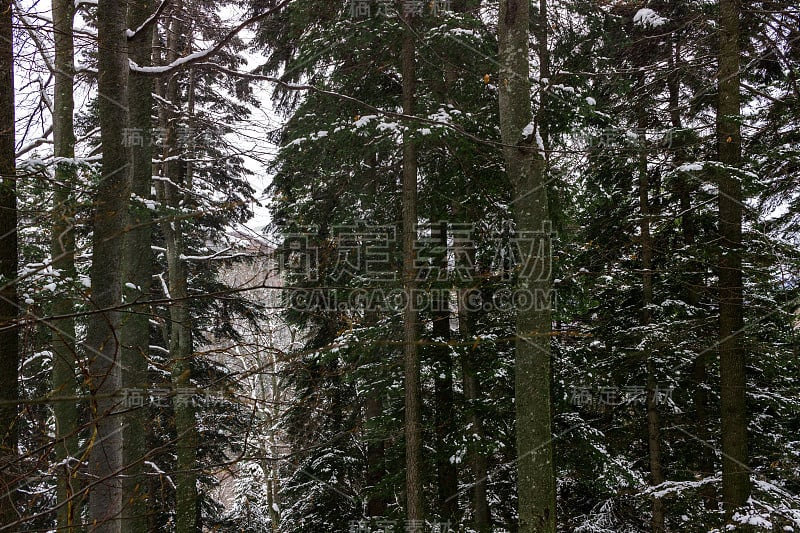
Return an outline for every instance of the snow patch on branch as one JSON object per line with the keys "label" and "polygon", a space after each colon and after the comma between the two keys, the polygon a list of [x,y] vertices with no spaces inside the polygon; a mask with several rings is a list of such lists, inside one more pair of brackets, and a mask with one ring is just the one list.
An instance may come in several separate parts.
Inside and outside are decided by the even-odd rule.
{"label": "snow patch on branch", "polygon": [[648,27],[653,28],[662,26],[669,20],[661,16],[651,9],[647,8],[641,8],[634,16],[633,20],[634,24],[638,24],[644,27]]}
{"label": "snow patch on branch", "polygon": [[694,162],[692,163],[685,163],[678,167],[676,170],[680,172],[685,172],[702,171],[704,167],[703,162]]}
{"label": "snow patch on branch", "polygon": [[179,68],[185,64],[194,62],[213,54],[218,48],[214,46],[209,47],[180,58],[166,65],[160,66],[141,66],[129,59],[130,69],[135,72],[150,74],[163,74]]}

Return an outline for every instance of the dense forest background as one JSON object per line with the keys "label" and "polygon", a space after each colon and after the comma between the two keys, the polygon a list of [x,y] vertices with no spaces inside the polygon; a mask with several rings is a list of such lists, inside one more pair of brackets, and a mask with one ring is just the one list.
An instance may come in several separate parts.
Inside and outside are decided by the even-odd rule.
{"label": "dense forest background", "polygon": [[0,19],[0,531],[193,532],[535,532],[800,531],[800,6],[791,1],[676,0],[1,0]]}

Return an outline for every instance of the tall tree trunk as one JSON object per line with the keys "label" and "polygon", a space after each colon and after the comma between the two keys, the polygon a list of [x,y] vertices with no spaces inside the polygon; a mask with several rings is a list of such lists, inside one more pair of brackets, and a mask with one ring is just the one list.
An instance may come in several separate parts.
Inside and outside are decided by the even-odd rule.
{"label": "tall tree trunk", "polygon": [[[473,441],[467,450],[468,463],[473,476],[472,481],[471,499],[473,508],[473,527],[479,533],[489,533],[491,529],[491,517],[487,494],[488,460],[482,448],[485,438],[482,419],[478,410],[478,402],[480,398],[480,390],[474,358],[474,350],[467,350],[462,357],[463,390],[467,406],[466,411],[467,425]],[[473,289],[461,289],[459,293],[459,332],[462,340],[469,342],[474,333],[472,312],[468,303],[475,292]],[[456,251],[456,257],[462,257],[461,253],[470,253],[469,265],[474,265],[474,251],[470,250]]]}
{"label": "tall tree trunk", "polygon": [[[187,274],[185,261],[182,257],[185,251],[183,230],[184,224],[178,219],[171,218],[162,226],[166,247],[170,297],[170,321],[169,348],[172,366],[171,371],[172,384],[177,392],[174,403],[177,455],[176,492],[176,531],[180,533],[194,533],[197,529],[197,500],[196,477],[198,439],[195,412],[192,399],[187,391],[192,390],[192,356],[191,317],[189,308]],[[162,199],[166,205],[177,209],[180,196],[177,185],[186,186],[180,172],[180,162],[172,161],[167,164],[168,171],[166,175],[172,183],[163,186]],[[175,140],[168,127],[167,143]]]}
{"label": "tall tree trunk", "polygon": [[17,429],[18,406],[15,402],[19,399],[18,382],[19,355],[18,350],[18,312],[16,284],[17,272],[17,214],[16,191],[14,91],[12,3],[4,0],[0,6],[0,181],[0,262],[0,334],[0,406],[0,488],[0,523],[10,524],[18,518],[14,503],[16,493]]}
{"label": "tall tree trunk", "polygon": [[127,96],[128,59],[126,36],[126,2],[117,0],[99,0],[97,11],[98,43],[98,112],[101,132],[102,176],[97,186],[92,235],[93,257],[90,273],[92,288],[91,306],[98,312],[88,316],[86,349],[89,360],[88,386],[91,393],[92,419],[89,462],[89,479],[93,485],[89,493],[89,521],[96,532],[119,533],[122,498],[120,471],[122,467],[122,440],[120,419],[112,413],[118,401],[112,396],[119,392],[121,382],[119,345],[118,338],[120,317],[116,308],[121,304],[121,263],[124,240],[124,225],[128,209],[130,159],[128,150],[124,143],[123,132],[128,123]]}
{"label": "tall tree trunk", "polygon": [[[372,489],[380,483],[386,475],[385,454],[385,443],[383,439],[374,438],[368,434],[367,447],[367,466],[366,481],[368,486]],[[367,500],[366,511],[368,517],[384,517],[388,507],[387,499],[381,494],[371,494]],[[369,394],[365,401],[365,421],[369,427],[371,421],[378,419],[383,411],[382,399],[376,394]]]}
{"label": "tall tree trunk", "polygon": [[[534,33],[537,41],[537,54],[539,62],[539,79],[550,79],[550,57],[548,45],[548,11],[547,0],[539,0],[538,11],[538,15],[534,29]],[[540,89],[539,108],[537,114],[537,126],[546,148],[548,145],[550,132],[548,122],[547,110],[548,90],[543,85]],[[545,154],[545,159],[547,162],[547,154]]]}
{"label": "tall tree trunk", "polygon": [[[168,273],[168,287],[171,299],[170,308],[169,348],[172,367],[171,372],[172,385],[178,392],[174,401],[177,456],[176,491],[176,532],[181,533],[195,533],[198,527],[197,518],[198,514],[196,478],[198,438],[195,411],[191,398],[180,392],[191,388],[193,346],[190,308],[188,300],[188,283],[186,265],[183,255],[185,250],[184,239],[184,224],[178,215],[179,205],[186,205],[185,196],[180,188],[191,189],[191,167],[184,164],[185,158],[178,140],[179,110],[181,106],[178,78],[172,75],[168,80],[165,92],[166,100],[172,104],[169,108],[163,107],[162,126],[166,133],[163,172],[168,181],[160,185],[159,192],[162,203],[175,211],[176,216],[160,224],[165,240]],[[175,2],[167,43],[167,63],[174,62],[179,56],[180,40],[187,39],[184,21],[183,2]],[[188,110],[190,116],[193,111],[191,99]],[[188,91],[192,99],[193,81]]]}
{"label": "tall tree trunk", "polygon": [[[169,348],[172,365],[171,374],[172,384],[178,392],[174,402],[177,455],[176,494],[176,531],[180,533],[194,533],[197,529],[198,509],[196,479],[198,437],[195,412],[191,399],[181,394],[181,390],[189,390],[191,386],[193,348],[192,344],[191,319],[188,297],[188,281],[185,261],[182,257],[185,251],[184,238],[184,224],[178,217],[160,225],[165,238],[170,296],[170,325]],[[161,187],[161,199],[164,204],[177,211],[180,201],[184,196],[179,187],[189,188],[190,176],[188,167],[182,170],[177,135],[177,114],[169,113],[170,118],[166,124],[166,144],[169,156],[165,175],[169,181]],[[169,82],[167,93],[169,100],[176,108],[180,106],[177,81],[173,76]],[[181,33],[179,27],[173,27],[173,35],[177,38]],[[170,52],[177,46],[177,42],[170,47]]]}
{"label": "tall tree trunk", "polygon": [[733,170],[740,165],[741,152],[740,97],[740,33],[739,29],[740,7],[739,0],[720,0],[719,96],[717,117],[718,157],[722,166],[718,172],[719,190],[718,206],[721,255],[719,259],[719,341],[721,388],[721,398],[723,497],[725,511],[729,516],[736,508],[746,504],[751,488],[748,468],[745,358],[741,329],[743,325],[742,248],[742,189],[739,175]]}
{"label": "tall tree trunk", "polygon": [[[642,305],[640,320],[645,336],[649,335],[649,327],[652,321],[652,313],[650,307],[653,303],[653,245],[651,231],[651,211],[649,199],[649,182],[645,132],[647,125],[644,104],[639,102],[638,123],[640,149],[639,158],[639,196],[642,273]],[[646,402],[648,443],[651,484],[655,486],[664,482],[661,460],[660,419],[658,408],[658,392],[652,350],[646,346],[644,356],[647,380],[647,398]],[[655,533],[663,533],[665,529],[665,514],[663,500],[655,495],[652,499],[652,508],[651,531]],[[640,75],[638,81],[639,88],[636,94],[643,94],[644,76]]]}
{"label": "tall tree trunk", "polygon": [[[152,217],[150,211],[142,202],[151,198],[152,176],[153,172],[151,140],[154,84],[152,78],[134,74],[128,79],[128,100],[131,131],[136,133],[132,148],[131,192],[138,200],[131,204],[129,215],[130,228],[125,237],[123,271],[125,300],[138,302],[123,319],[121,327],[122,361],[127,370],[122,377],[124,389],[143,390],[149,388],[147,356],[149,352],[151,310],[148,303],[153,274],[152,241]],[[146,406],[128,406],[123,433],[123,460],[127,468],[123,486],[125,497],[123,519],[123,531],[134,533],[148,532],[149,484],[141,472],[148,431]],[[153,32],[152,26],[129,41],[131,59],[140,65],[151,65]],[[154,8],[153,0],[130,0],[127,26],[137,29],[151,14]]]}
{"label": "tall tree trunk", "polygon": [[549,293],[551,286],[551,252],[549,244],[539,239],[549,239],[547,185],[544,179],[544,160],[543,147],[537,145],[530,104],[531,92],[529,77],[529,3],[521,0],[501,0],[498,24],[499,57],[500,61],[499,98],[500,123],[506,169],[514,189],[514,212],[518,234],[521,239],[522,262],[527,268],[520,272],[518,290],[531,292],[535,302],[528,310],[518,310],[515,370],[515,401],[518,463],[519,531],[523,533],[542,532],[555,532],[556,491],[551,434],[551,357],[550,350],[551,316]]}
{"label": "tall tree trunk", "polygon": [[[649,353],[646,360],[647,381],[647,396],[646,400],[647,412],[647,425],[649,460],[651,484],[657,486],[664,482],[661,460],[660,419],[658,408],[658,390],[654,367]],[[663,533],[665,529],[665,509],[663,499],[657,496],[653,496],[652,503],[651,532],[656,533]]]}
{"label": "tall tree trunk", "polygon": [[[53,122],[54,155],[56,159],[51,244],[50,248],[53,268],[61,272],[62,279],[77,279],[74,257],[75,245],[74,219],[75,211],[73,189],[76,184],[74,157],[75,139],[73,121],[74,48],[72,30],[75,9],[73,0],[53,0],[52,6],[55,55]],[[77,496],[80,492],[80,481],[78,477],[78,427],[79,415],[78,406],[74,399],[78,392],[76,375],[77,361],[74,318],[68,316],[75,312],[71,296],[68,292],[53,301],[52,315],[69,317],[52,321],[52,345],[53,359],[52,382],[56,431],[56,460],[63,470],[58,473],[57,483],[58,527],[64,531],[73,532],[76,522],[80,523]]]}
{"label": "tall tree trunk", "polygon": [[[432,332],[436,343],[434,361],[434,392],[435,408],[434,417],[436,441],[436,464],[439,512],[442,518],[451,523],[458,523],[458,499],[454,497],[458,492],[458,472],[455,464],[449,461],[454,452],[453,444],[455,435],[453,399],[453,366],[450,348],[446,343],[450,340],[450,322],[449,297],[444,286],[431,276],[427,281],[436,291],[431,299],[435,304],[432,314]],[[440,271],[445,275],[448,269],[447,251],[448,247],[447,222],[441,222],[439,227],[431,227],[432,233],[438,231],[438,247],[442,252],[442,256],[434,258]],[[437,267],[431,270],[436,273]]]}
{"label": "tall tree trunk", "polygon": [[[708,368],[710,352],[703,350],[695,359],[692,370],[692,401],[694,408],[692,419],[696,434],[701,440],[696,449],[698,470],[705,479],[714,475],[714,460],[713,451],[703,443],[710,441],[710,433],[708,423]],[[675,153],[673,165],[678,168],[687,160],[681,113],[680,88],[683,65],[681,58],[681,46],[680,35],[675,35],[669,61],[669,74],[667,80],[671,126],[677,137],[673,134],[672,147]],[[692,195],[695,189],[685,174],[680,173],[676,178],[676,188],[681,216],[681,228],[683,243],[688,250],[695,247],[697,228],[692,206]],[[700,272],[704,266],[692,256],[687,265],[685,297],[688,304],[693,308],[697,308],[700,303],[701,294],[700,287],[704,282]],[[713,484],[707,483],[699,490],[705,507],[710,510],[716,508],[716,490]]]}
{"label": "tall tree trunk", "polygon": [[[467,462],[472,475],[471,482],[471,502],[473,510],[473,520],[472,527],[479,533],[489,533],[491,529],[491,516],[487,493],[488,470],[488,458],[485,452],[485,433],[479,406],[481,395],[474,349],[477,345],[473,344],[472,348],[465,350],[461,357],[462,384],[465,397],[467,426],[469,433],[466,437],[471,441],[467,448]],[[471,299],[480,294],[474,287],[460,288],[457,295],[458,309],[458,330],[462,342],[472,343],[475,332],[475,315],[470,303]],[[476,254],[474,246],[465,246],[461,239],[454,239],[454,254],[457,272],[463,272],[467,281],[477,282],[480,274],[476,269]],[[454,221],[471,221],[475,218],[467,211],[461,219],[463,206],[456,202],[451,205]],[[468,239],[473,240],[475,235],[470,235]]]}
{"label": "tall tree trunk", "polygon": [[[267,414],[268,434],[264,437],[265,447],[261,452],[266,454],[261,466],[265,476],[270,529],[274,533],[280,532],[279,493],[278,479],[279,480],[278,464],[272,457],[277,449],[277,439],[273,428],[281,416],[281,398],[278,375],[279,370],[276,359],[276,355],[272,348],[275,342],[271,329],[262,351],[267,358],[266,363],[258,356],[258,368],[262,372],[258,377],[261,394],[261,398],[270,401],[273,410]],[[269,385],[267,385],[267,376],[269,376]]]}
{"label": "tall tree trunk", "polygon": [[[383,412],[382,390],[372,387],[367,392],[364,407],[364,420],[366,429],[367,463],[366,482],[371,491],[368,497],[366,505],[366,512],[368,517],[385,517],[389,503],[388,499],[383,491],[376,492],[374,488],[382,483],[386,476],[387,470],[385,454],[385,439],[373,429]],[[377,155],[373,150],[368,157],[369,171],[364,185],[369,197],[375,197],[377,193],[379,180]],[[372,309],[366,309],[364,317],[364,326],[369,327],[378,327],[379,317],[378,312]],[[379,349],[372,349],[368,355],[368,364],[372,365],[378,361],[382,354]],[[361,253],[366,258],[367,244],[363,243]]]}
{"label": "tall tree trunk", "polygon": [[477,410],[480,397],[480,389],[474,363],[471,359],[474,354],[466,353],[462,360],[463,383],[464,393],[468,411],[467,415],[468,427],[473,441],[468,450],[468,462],[473,476],[472,483],[471,498],[473,509],[473,526],[478,533],[489,533],[491,529],[491,517],[488,496],[487,484],[488,478],[488,459],[483,447],[485,443],[485,435],[483,421]]}
{"label": "tall tree trunk", "polygon": [[[417,163],[416,142],[408,126],[403,130],[402,212],[403,258],[402,275],[403,288],[406,299],[403,314],[403,350],[404,362],[405,410],[406,516],[409,521],[424,520],[422,484],[422,462],[420,365],[418,349],[418,315],[413,303],[413,296],[416,286],[415,248],[417,217]],[[409,14],[405,19],[406,26],[403,32],[401,58],[402,92],[402,106],[404,115],[412,115],[414,111],[416,77],[415,58],[415,35],[412,28],[413,16]]]}
{"label": "tall tree trunk", "polygon": [[[198,528],[197,519],[198,513],[196,479],[198,438],[195,411],[192,400],[187,393],[182,394],[182,390],[191,390],[192,362],[192,354],[191,319],[188,300],[186,263],[182,258],[184,250],[182,230],[183,226],[178,219],[163,225],[174,225],[174,229],[170,228],[163,229],[166,243],[170,293],[173,300],[170,307],[170,355],[172,360],[171,379],[177,393],[174,403],[177,455],[176,492],[176,533],[195,533]],[[165,189],[173,189],[166,196],[168,204],[177,207],[175,186],[169,185]],[[174,175],[168,174],[172,180]]]}

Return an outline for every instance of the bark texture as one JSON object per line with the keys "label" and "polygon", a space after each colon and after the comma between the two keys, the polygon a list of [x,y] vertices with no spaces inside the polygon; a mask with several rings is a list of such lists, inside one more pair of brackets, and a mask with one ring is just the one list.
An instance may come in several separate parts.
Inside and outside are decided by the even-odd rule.
{"label": "bark texture", "polygon": [[17,216],[15,150],[15,131],[12,8],[11,0],[0,2],[0,403],[0,439],[0,523],[10,524],[18,518],[14,504],[17,480],[17,428],[18,406],[15,402],[19,399],[18,384],[19,357],[18,352],[18,310],[16,286],[17,270]]}
{"label": "bark texture", "polygon": [[550,350],[551,316],[549,293],[552,283],[550,270],[551,260],[548,198],[545,177],[545,154],[532,120],[529,68],[529,3],[522,0],[501,0],[499,9],[498,36],[500,67],[499,92],[500,127],[507,173],[514,188],[513,210],[522,254],[518,289],[535,295],[535,305],[518,311],[515,369],[515,399],[518,465],[519,533],[555,532],[556,514],[556,494],[552,444],[550,383],[551,379],[551,354]]}
{"label": "bark texture", "polygon": [[[73,0],[53,0],[52,6],[55,53],[54,68],[53,127],[54,155],[57,159],[53,192],[52,230],[50,250],[53,268],[61,272],[61,279],[77,279],[74,257],[75,245],[74,219],[75,215],[75,202],[73,192],[76,182],[76,169],[73,161],[75,140],[73,121],[74,48],[72,30],[75,9]],[[76,372],[78,365],[75,337],[75,319],[70,317],[50,321],[53,358],[52,383],[56,436],[55,457],[60,469],[57,480],[58,527],[64,531],[72,532],[80,521],[78,508],[80,489],[78,474],[78,433],[79,411],[74,398],[78,393]],[[56,316],[69,316],[76,310],[69,291],[61,291],[60,296],[53,301],[52,314]]]}
{"label": "bark texture", "polygon": [[119,416],[115,414],[121,382],[119,330],[120,317],[118,309],[122,294],[121,265],[125,224],[128,206],[130,159],[123,133],[128,124],[127,92],[128,62],[125,32],[127,2],[116,0],[99,0],[97,11],[98,45],[98,111],[101,134],[102,174],[96,187],[92,237],[93,257],[90,273],[91,281],[91,306],[95,312],[88,317],[85,346],[89,363],[87,383],[91,396],[91,429],[89,461],[89,522],[94,531],[101,533],[116,533],[121,531],[122,489],[122,424]]}
{"label": "bark texture", "polygon": [[[404,359],[405,415],[406,508],[406,516],[409,521],[424,520],[422,485],[421,396],[420,387],[420,364],[418,346],[418,315],[412,300],[416,285],[415,247],[417,218],[417,163],[416,142],[410,130],[404,129],[403,136],[402,206],[403,263],[402,268],[402,281],[406,300],[403,315],[403,355]],[[410,115],[414,113],[414,106],[416,78],[415,57],[415,35],[412,29],[413,17],[409,16],[405,21],[406,25],[402,39],[401,64],[403,114]]]}
{"label": "bark texture", "polygon": [[[479,533],[489,533],[491,529],[491,517],[487,494],[488,460],[486,453],[482,448],[485,433],[479,404],[481,396],[477,370],[476,352],[471,348],[462,357],[461,362],[468,428],[475,438],[467,450],[468,463],[472,474],[471,501],[473,508],[473,527]],[[468,302],[479,294],[474,289],[464,289],[459,292],[459,329],[462,339],[469,341],[474,336],[474,318]],[[474,265],[474,253],[471,253],[470,265]]]}
{"label": "bark texture", "polygon": [[[438,510],[442,518],[452,523],[458,523],[458,500],[455,496],[458,492],[458,474],[456,465],[449,460],[456,451],[452,444],[456,437],[453,382],[453,365],[450,347],[447,343],[450,339],[450,322],[449,299],[443,286],[436,281],[435,274],[427,278],[428,285],[435,288],[435,308],[432,314],[432,331],[435,343],[434,350],[434,391],[435,409],[434,418],[437,456],[436,463],[438,498]],[[447,257],[448,241],[447,222],[442,222],[436,227],[432,227],[431,232],[438,232],[438,247],[442,254],[434,259],[442,276],[446,276],[448,265]],[[431,272],[436,273],[436,267]]]}
{"label": "bark texture", "polygon": [[[192,358],[193,354],[192,321],[188,299],[188,276],[184,254],[184,222],[179,215],[179,206],[189,205],[184,190],[191,190],[191,165],[186,163],[186,156],[178,139],[178,126],[182,107],[177,77],[173,76],[168,79],[164,93],[166,98],[172,105],[162,107],[161,126],[166,133],[163,174],[169,181],[159,183],[158,190],[161,202],[172,210],[173,216],[169,216],[160,226],[165,241],[168,275],[168,288],[171,301],[169,308],[169,347],[171,362],[171,382],[177,393],[173,400],[175,422],[177,455],[176,492],[176,533],[194,533],[198,529],[197,456],[198,439],[195,410],[188,392],[192,389]],[[167,62],[171,63],[180,57],[180,44],[186,37],[187,28],[182,1],[174,3],[167,41]],[[190,85],[187,92],[192,99],[193,92],[192,73],[189,73]],[[193,112],[191,99],[186,112],[190,117]]]}
{"label": "bark texture", "polygon": [[[151,314],[149,300],[153,274],[152,241],[152,217],[149,209],[139,202],[131,203],[129,214],[129,229],[125,234],[123,269],[124,282],[136,287],[123,286],[126,301],[137,302],[123,318],[121,327],[122,361],[126,369],[122,383],[124,388],[142,390],[150,386],[147,370],[150,336],[149,318]],[[146,406],[128,406],[123,433],[123,459],[127,469],[123,485],[124,493],[123,530],[132,533],[146,533],[148,529],[148,516],[149,484],[142,474],[142,469],[148,432]],[[154,84],[152,78],[131,73],[128,82],[128,99],[131,131],[136,133],[131,148],[131,192],[139,200],[150,200],[153,172],[151,139]],[[130,57],[139,65],[151,65],[153,31],[151,25],[129,41]],[[155,7],[153,0],[130,0],[128,11],[128,27],[137,29],[152,13]]]}
{"label": "bark texture", "polygon": [[[639,156],[639,181],[640,243],[642,267],[642,305],[639,319],[646,337],[649,333],[649,327],[652,323],[653,287],[653,259],[654,255],[651,231],[651,221],[650,188],[646,147],[646,134],[647,120],[644,104],[640,102],[637,125],[639,132],[640,151]],[[644,356],[647,384],[646,388],[647,392],[646,404],[647,408],[647,434],[651,485],[656,486],[664,482],[662,467],[662,460],[660,430],[660,414],[658,408],[658,395],[657,380],[653,358],[652,347],[646,342]],[[653,496],[652,503],[651,532],[656,533],[663,533],[665,529],[665,511],[663,499]],[[639,75],[637,94],[643,94],[644,76]]]}
{"label": "bark texture", "polygon": [[741,8],[739,0],[720,0],[720,21],[719,68],[717,125],[719,169],[719,196],[718,200],[720,243],[719,274],[719,343],[721,386],[723,501],[726,514],[730,515],[738,507],[745,505],[750,494],[751,485],[748,466],[745,355],[741,330],[743,326],[742,245],[742,194],[741,177],[736,171],[741,161],[740,86],[740,36],[739,23]]}
{"label": "bark texture", "polygon": [[[713,477],[714,473],[714,461],[713,450],[704,444],[711,439],[709,428],[708,370],[710,353],[706,350],[702,350],[695,360],[692,369],[692,401],[694,409],[691,413],[697,435],[704,443],[698,443],[696,450],[696,468],[703,478]],[[673,142],[675,153],[673,165],[677,168],[687,161],[686,138],[681,117],[681,99],[680,90],[683,68],[681,38],[675,35],[669,60],[669,74],[667,81],[671,126],[678,136]],[[697,222],[694,215],[692,198],[696,187],[685,174],[679,173],[676,180],[676,194],[679,199],[681,218],[681,230],[683,243],[690,251],[696,246]],[[702,291],[706,284],[702,274],[706,269],[699,260],[692,258],[687,265],[685,275],[686,279],[685,296],[687,302],[692,308],[700,307]],[[716,489],[714,484],[707,483],[699,490],[706,509],[716,509]]]}

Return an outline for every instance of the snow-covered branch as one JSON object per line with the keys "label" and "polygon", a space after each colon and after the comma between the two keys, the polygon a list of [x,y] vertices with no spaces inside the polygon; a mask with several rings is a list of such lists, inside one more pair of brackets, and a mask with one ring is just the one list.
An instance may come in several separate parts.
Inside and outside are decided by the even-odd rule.
{"label": "snow-covered branch", "polygon": [[49,125],[40,138],[35,139],[29,143],[21,147],[16,153],[16,157],[19,158],[23,155],[44,144],[52,143],[52,140],[46,138],[53,132],[53,126]]}
{"label": "snow-covered branch", "polygon": [[262,13],[253,16],[245,20],[230,31],[217,43],[203,50],[188,55],[178,59],[166,65],[158,66],[141,66],[130,60],[130,67],[132,71],[141,74],[158,76],[171,73],[180,69],[196,63],[205,58],[209,58],[218,52],[246,27],[282,9],[289,4],[292,0],[283,0],[282,2]]}
{"label": "snow-covered branch", "polygon": [[161,4],[157,8],[152,15],[151,15],[134,30],[127,30],[126,35],[129,41],[136,38],[143,33],[157,21],[163,13],[165,9],[169,4],[171,0],[162,0]]}

